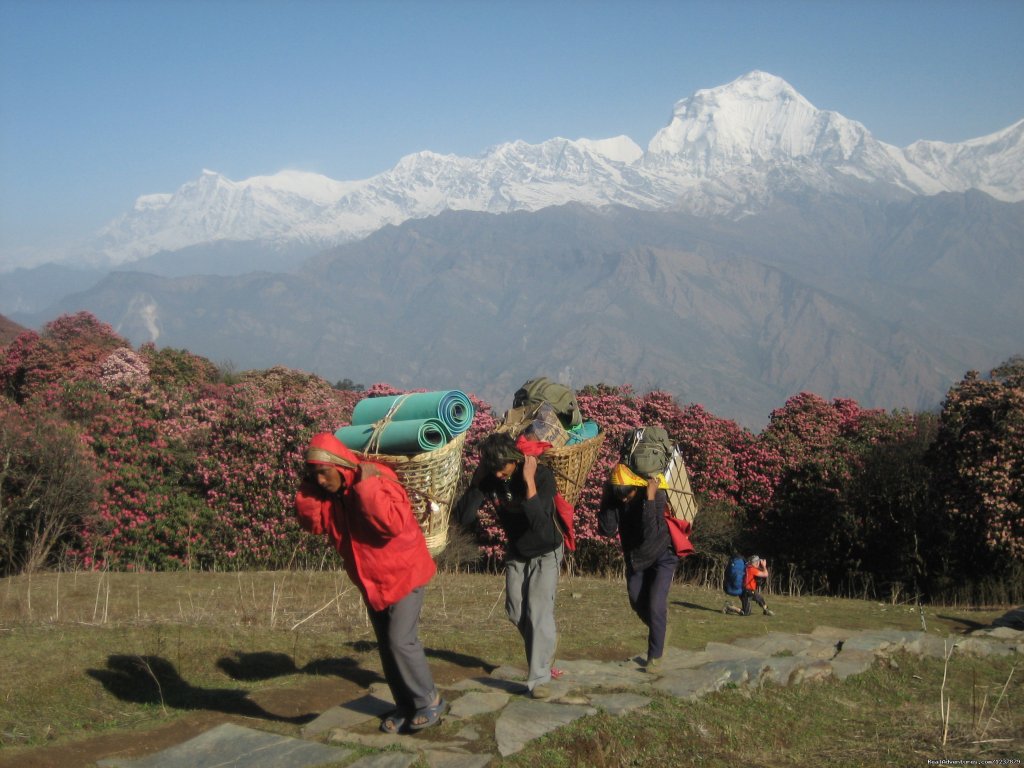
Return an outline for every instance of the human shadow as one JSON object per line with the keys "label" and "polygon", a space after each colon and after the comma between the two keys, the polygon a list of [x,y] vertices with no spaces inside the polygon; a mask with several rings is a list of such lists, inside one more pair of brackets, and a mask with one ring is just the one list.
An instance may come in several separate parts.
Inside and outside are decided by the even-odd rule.
{"label": "human shadow", "polygon": [[713,608],[693,603],[682,601],[672,601],[672,605],[678,606],[695,610],[702,610],[720,614],[722,612],[720,608]]}
{"label": "human shadow", "polygon": [[268,711],[248,697],[249,691],[242,690],[195,687],[183,679],[174,665],[162,657],[146,655],[112,655],[107,658],[107,669],[87,669],[86,674],[100,682],[108,692],[123,701],[141,704],[161,705],[168,708],[191,711],[202,710],[301,725],[312,721],[317,715],[313,713],[291,717],[280,716]]}
{"label": "human shadow", "polygon": [[488,662],[478,657],[446,649],[425,648],[425,652],[428,657],[435,658],[464,668],[475,669],[483,669],[488,674],[499,666]]}
{"label": "human shadow", "polygon": [[[472,669],[479,668],[489,672],[498,666],[480,658],[448,649],[425,648],[423,648],[427,656],[462,667]],[[377,642],[366,640],[359,640],[345,643],[355,651],[361,653],[376,652],[378,647]]]}
{"label": "human shadow", "polygon": [[[349,657],[316,659],[301,667],[297,666],[293,658],[285,653],[267,651],[259,652],[247,652],[235,651],[232,656],[221,657],[215,665],[234,680],[249,681],[261,681],[283,676],[300,674],[341,677],[365,688],[384,679],[379,673],[361,666],[357,658]],[[447,649],[425,648],[425,655],[465,668],[482,669],[488,673],[498,666],[478,657]],[[356,640],[344,644],[358,654],[376,653],[377,649],[376,641]]]}
{"label": "human shadow", "polygon": [[277,652],[247,652],[235,651],[233,656],[220,658],[215,665],[234,680],[249,681],[262,681],[284,676],[301,674],[317,676],[333,676],[347,680],[361,687],[368,687],[373,683],[383,680],[380,674],[360,666],[359,662],[353,658],[322,658],[311,661],[302,667],[298,667],[292,657],[286,654]]}
{"label": "human shadow", "polygon": [[937,618],[952,621],[962,625],[969,630],[977,630],[991,627],[992,625],[988,623],[980,622],[959,616],[942,615],[938,615]]}

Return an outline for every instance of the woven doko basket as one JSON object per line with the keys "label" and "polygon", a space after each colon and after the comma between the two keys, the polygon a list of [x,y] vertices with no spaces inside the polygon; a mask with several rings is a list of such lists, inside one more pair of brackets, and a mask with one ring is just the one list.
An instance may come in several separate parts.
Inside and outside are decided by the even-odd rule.
{"label": "woven doko basket", "polygon": [[604,433],[600,432],[597,436],[578,443],[557,448],[551,448],[539,457],[539,461],[551,467],[554,472],[557,490],[569,504],[575,505],[584,486],[588,475],[595,462],[604,441]]}
{"label": "woven doko basket", "polygon": [[403,456],[355,452],[358,457],[387,465],[394,470],[409,496],[413,512],[423,531],[430,554],[434,557],[444,550],[448,542],[448,532],[450,513],[457,485],[462,475],[462,460],[466,434],[462,432],[440,449],[408,456]]}
{"label": "woven doko basket", "polygon": [[665,473],[666,481],[668,485],[667,494],[670,507],[674,517],[692,523],[698,511],[695,497],[691,488],[689,478],[681,452],[677,448],[673,453]]}

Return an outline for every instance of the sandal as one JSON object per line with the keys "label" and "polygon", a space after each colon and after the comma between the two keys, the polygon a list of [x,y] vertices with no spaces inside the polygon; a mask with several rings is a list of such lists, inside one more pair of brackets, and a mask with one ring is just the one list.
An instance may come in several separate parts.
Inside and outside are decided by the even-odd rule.
{"label": "sandal", "polygon": [[403,711],[399,709],[395,709],[382,716],[380,727],[380,731],[387,734],[395,735],[401,733],[405,727],[408,719]]}
{"label": "sandal", "polygon": [[450,707],[449,703],[441,697],[436,704],[419,709],[408,724],[409,729],[415,732],[420,731],[439,724],[443,715],[449,711]]}

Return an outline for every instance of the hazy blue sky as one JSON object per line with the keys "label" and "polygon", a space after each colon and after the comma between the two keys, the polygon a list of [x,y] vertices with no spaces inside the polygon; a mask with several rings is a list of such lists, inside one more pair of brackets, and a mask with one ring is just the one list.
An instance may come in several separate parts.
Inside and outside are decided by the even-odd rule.
{"label": "hazy blue sky", "polygon": [[503,141],[628,135],[643,147],[670,118],[673,104],[698,89],[721,85],[755,68],[783,77],[816,106],[862,122],[880,140],[903,147],[917,139],[960,141],[996,132],[1024,117],[1024,0],[692,1],[594,1],[402,0],[353,2],[304,0],[0,0],[0,269],[14,249],[89,234],[129,208],[138,195],[175,190],[207,168],[237,180],[296,167],[339,179],[361,179],[391,168],[403,155],[423,149],[471,156]]}

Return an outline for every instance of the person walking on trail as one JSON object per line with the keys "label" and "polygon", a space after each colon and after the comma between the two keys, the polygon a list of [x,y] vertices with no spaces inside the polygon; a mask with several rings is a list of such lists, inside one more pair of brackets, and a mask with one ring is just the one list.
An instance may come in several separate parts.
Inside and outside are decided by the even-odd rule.
{"label": "person walking on trail", "polygon": [[741,607],[738,611],[734,606],[726,606],[726,612],[747,616],[751,615],[751,599],[762,608],[764,616],[773,616],[774,612],[767,607],[767,603],[760,590],[762,584],[766,583],[769,576],[766,561],[757,555],[752,555],[747,561],[744,578],[743,589],[741,596]]}
{"label": "person walking on trail", "polygon": [[543,699],[551,696],[550,684],[557,639],[554,605],[563,552],[563,536],[556,522],[555,497],[557,490],[554,474],[549,467],[538,463],[537,457],[520,452],[510,434],[493,433],[479,444],[480,461],[469,487],[452,508],[454,519],[462,526],[474,526],[481,506],[488,500],[494,504],[498,521],[506,537],[505,562],[506,614],[522,636],[529,668],[526,683],[533,698]]}
{"label": "person walking on trail", "polygon": [[416,732],[439,724],[449,705],[438,693],[417,631],[426,587],[436,570],[405,490],[392,470],[385,465],[360,460],[330,432],[314,435],[305,455],[308,474],[295,495],[295,507],[301,527],[311,533],[328,535],[341,556],[346,572],[362,594],[377,641],[384,675],[397,707],[382,717],[380,727],[384,733]]}
{"label": "person walking on trail", "polygon": [[624,464],[618,464],[613,469],[604,490],[598,517],[600,533],[605,536],[619,535],[625,561],[627,594],[631,608],[648,628],[647,653],[643,668],[653,672],[664,653],[668,619],[668,594],[679,563],[668,528],[665,513],[669,499],[657,476],[647,479],[636,474]]}

